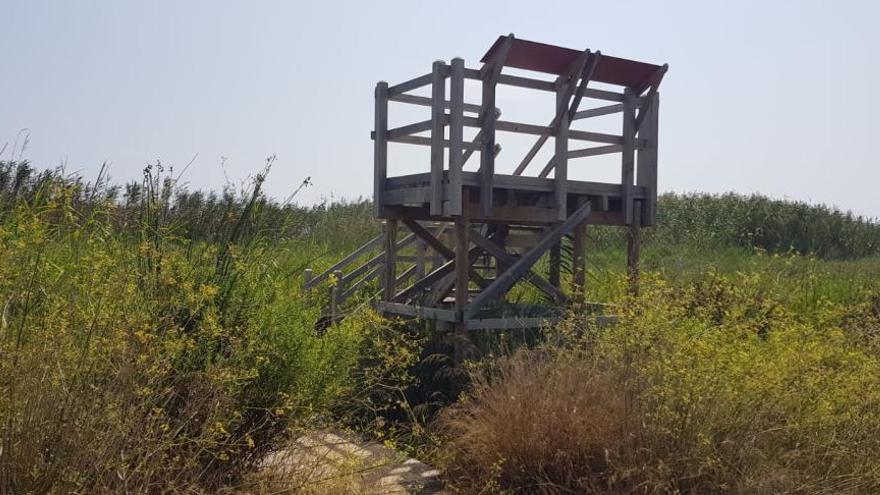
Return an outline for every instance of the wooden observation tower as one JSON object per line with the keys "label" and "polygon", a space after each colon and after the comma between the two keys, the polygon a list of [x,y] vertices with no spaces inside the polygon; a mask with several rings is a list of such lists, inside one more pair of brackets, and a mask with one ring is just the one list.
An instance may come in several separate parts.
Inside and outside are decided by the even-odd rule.
{"label": "wooden observation tower", "polygon": [[[609,56],[597,51],[571,49],[519,39],[512,35],[499,37],[482,58],[480,68],[467,68],[462,58],[434,62],[430,73],[393,86],[379,81],[375,91],[374,164],[374,215],[385,222],[384,233],[368,247],[381,252],[354,272],[371,273],[382,282],[377,308],[386,314],[434,320],[464,336],[471,330],[541,326],[570,305],[584,304],[585,264],[585,234],[588,224],[619,225],[629,232],[628,264],[632,283],[637,284],[640,227],[655,224],[657,185],[659,86],[668,67]],[[550,122],[525,123],[502,119],[495,94],[504,87],[519,88],[518,101],[538,92],[555,101],[547,110]],[[431,156],[421,173],[389,176],[389,146],[398,143],[429,147]],[[611,183],[569,179],[573,167],[590,167],[589,157],[619,155],[619,181]],[[545,295],[546,312],[530,307],[518,313],[516,304],[505,300],[513,285],[526,282]],[[389,128],[390,103],[430,107],[430,119]],[[499,136],[527,135],[525,156],[507,157],[501,151]],[[355,282],[337,265],[317,277],[307,276],[307,287],[335,270],[342,281]],[[570,266],[564,267],[559,247],[565,237],[571,238]],[[608,128],[609,115],[616,133],[589,131],[588,125],[601,119]],[[503,159],[511,165],[509,173],[496,172],[496,160]],[[567,288],[560,285],[562,271],[572,274]],[[466,100],[466,86],[479,91]],[[340,302],[341,289],[333,301]]]}

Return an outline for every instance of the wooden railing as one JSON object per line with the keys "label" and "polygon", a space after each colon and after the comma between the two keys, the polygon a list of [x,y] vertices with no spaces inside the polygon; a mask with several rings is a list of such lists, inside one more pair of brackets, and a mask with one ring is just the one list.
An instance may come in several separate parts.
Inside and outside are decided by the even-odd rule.
{"label": "wooden railing", "polygon": [[[381,81],[376,88],[374,142],[374,199],[377,216],[382,217],[387,177],[388,142],[430,146],[430,190],[428,201],[431,215],[457,216],[462,214],[462,169],[474,151],[480,151],[480,202],[485,216],[491,214],[496,152],[495,131],[538,136],[537,140],[516,168],[513,175],[523,175],[543,144],[552,136],[555,140],[554,156],[539,170],[538,177],[545,177],[554,172],[555,204],[560,222],[566,218],[568,160],[617,153],[621,154],[620,195],[626,224],[632,223],[633,185],[649,190],[642,222],[647,225],[653,220],[656,201],[657,121],[659,96],[656,90],[666,66],[660,70],[646,95],[642,96],[629,89],[619,92],[586,87],[601,55],[587,51],[572,66],[568,74],[551,81],[501,73],[503,58],[488,63],[478,70],[465,68],[463,59],[455,57],[449,65],[441,61],[434,62],[431,72],[394,86]],[[544,125],[499,120],[500,110],[494,105],[497,84],[553,93],[558,97],[553,121]],[[388,105],[389,101],[431,108],[431,119],[388,129]],[[572,122],[614,114],[622,114],[623,125],[619,135],[570,129]],[[482,100],[480,104],[464,102],[464,83],[466,79],[482,81]],[[610,101],[614,104],[582,110],[578,108],[583,99]],[[597,142],[600,146],[569,150],[569,141]],[[432,89],[430,97],[407,94],[411,91],[428,86]],[[464,141],[464,127],[480,129],[473,140]],[[450,79],[448,100],[446,93],[446,79]],[[443,153],[448,149],[448,164]],[[429,136],[416,136],[427,131]]]}

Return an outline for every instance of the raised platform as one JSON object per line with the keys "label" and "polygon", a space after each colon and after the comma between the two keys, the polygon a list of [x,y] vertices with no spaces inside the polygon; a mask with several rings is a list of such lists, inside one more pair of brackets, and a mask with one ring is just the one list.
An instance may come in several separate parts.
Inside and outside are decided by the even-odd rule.
{"label": "raised platform", "polygon": [[[462,172],[462,200],[472,222],[532,225],[546,225],[558,222],[559,217],[555,202],[555,179],[513,175],[495,174],[493,185],[493,205],[490,215],[485,215],[480,207],[480,174],[476,172]],[[431,173],[422,173],[388,177],[383,197],[383,218],[414,218],[419,220],[452,221],[455,215],[450,207],[449,198],[453,195],[448,179],[448,171],[444,171],[444,179],[442,183],[443,211],[438,215],[432,215],[429,208],[432,194]],[[566,215],[585,202],[590,201],[595,207],[586,220],[586,224],[625,225],[622,209],[621,184],[585,181],[567,180],[567,210]],[[632,199],[639,203],[648,198],[649,191],[643,186],[632,186]]]}

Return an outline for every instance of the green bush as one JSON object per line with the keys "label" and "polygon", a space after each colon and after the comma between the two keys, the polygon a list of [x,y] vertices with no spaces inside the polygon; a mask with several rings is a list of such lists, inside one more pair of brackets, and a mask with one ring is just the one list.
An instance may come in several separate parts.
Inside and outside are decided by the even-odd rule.
{"label": "green bush", "polygon": [[627,305],[618,325],[592,329],[574,319],[560,326],[548,346],[502,359],[493,371],[477,373],[474,388],[462,402],[448,411],[443,421],[447,440],[445,461],[449,477],[463,492],[572,493],[878,493],[880,485],[880,358],[865,341],[877,338],[865,325],[876,320],[872,309],[831,304],[810,320],[786,309],[783,298],[766,288],[771,287],[760,273],[727,276],[713,273],[684,287],[671,287],[659,280],[646,280],[643,298]]}

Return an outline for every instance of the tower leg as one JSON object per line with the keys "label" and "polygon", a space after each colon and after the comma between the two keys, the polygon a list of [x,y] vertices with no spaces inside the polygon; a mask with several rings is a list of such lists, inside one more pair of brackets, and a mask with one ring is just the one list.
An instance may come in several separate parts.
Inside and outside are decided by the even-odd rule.
{"label": "tower leg", "polygon": [[561,244],[557,243],[550,248],[549,269],[548,277],[549,281],[554,287],[558,288],[560,287],[561,271]]}
{"label": "tower leg", "polygon": [[455,268],[456,272],[455,293],[455,311],[463,319],[455,324],[454,347],[454,356],[457,363],[462,363],[467,356],[469,345],[467,322],[462,316],[469,299],[469,225],[468,218],[463,214],[455,218],[455,233],[456,237],[455,254]]}
{"label": "tower leg", "polygon": [[641,242],[641,207],[637,205],[633,209],[633,221],[628,227],[629,232],[627,237],[628,241],[627,252],[627,274],[630,294],[635,295],[639,295],[639,270]]}
{"label": "tower leg", "polygon": [[390,301],[394,300],[396,280],[396,265],[397,255],[396,250],[398,223],[396,219],[388,218],[386,222],[385,251],[385,257],[383,277],[383,300]]}
{"label": "tower leg", "polygon": [[585,242],[586,232],[586,222],[582,222],[575,227],[572,232],[573,238],[572,269],[573,278],[572,281],[572,301],[575,309],[579,310],[583,309],[586,298],[585,294],[586,254],[585,252],[586,248]]}

